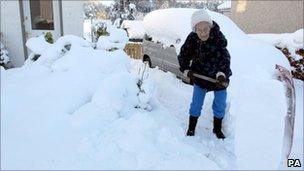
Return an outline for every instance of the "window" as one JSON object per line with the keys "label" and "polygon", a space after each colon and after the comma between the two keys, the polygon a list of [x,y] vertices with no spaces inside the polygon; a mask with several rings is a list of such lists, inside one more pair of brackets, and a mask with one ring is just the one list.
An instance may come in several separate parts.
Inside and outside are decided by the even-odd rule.
{"label": "window", "polygon": [[244,1],[237,1],[237,6],[236,11],[240,13],[242,13],[246,11],[246,8],[247,2],[243,0]]}
{"label": "window", "polygon": [[29,1],[30,5],[31,21],[32,29],[35,30],[54,30],[53,8],[52,2],[54,2],[51,0],[31,0]]}

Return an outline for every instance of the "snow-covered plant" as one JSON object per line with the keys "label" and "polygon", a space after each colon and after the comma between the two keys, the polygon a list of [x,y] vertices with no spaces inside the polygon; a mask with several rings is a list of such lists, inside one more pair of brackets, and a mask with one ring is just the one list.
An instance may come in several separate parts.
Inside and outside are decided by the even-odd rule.
{"label": "snow-covered plant", "polygon": [[100,36],[107,36],[110,34],[107,31],[107,27],[108,27],[106,22],[102,21],[100,21],[96,23],[92,26],[93,35],[93,39],[95,43],[96,42]]}
{"label": "snow-covered plant", "polygon": [[128,39],[126,31],[122,29],[118,29],[118,28],[112,26],[108,26],[107,28],[107,32],[109,32],[109,36],[100,36],[96,44],[96,48],[99,49],[110,51],[114,51],[120,49],[124,49],[126,44],[128,41]]}
{"label": "snow-covered plant", "polygon": [[140,75],[140,79],[138,80],[137,85],[139,89],[139,93],[145,93],[145,92],[142,88],[142,86],[144,79],[147,79],[149,74],[148,73],[144,73],[146,72],[147,64],[145,64],[143,70],[140,68],[139,69],[138,75]]}
{"label": "snow-covered plant", "polygon": [[1,53],[0,60],[0,66],[6,67],[6,65],[10,60],[9,55],[8,57],[9,52],[8,52],[2,42],[0,42],[0,48],[1,46],[0,55]]}
{"label": "snow-covered plant", "polygon": [[45,39],[48,43],[53,44],[54,42],[53,36],[51,32],[47,32],[47,34],[46,32],[44,36],[45,38]]}
{"label": "snow-covered plant", "polygon": [[54,41],[53,36],[51,32],[47,32],[37,37],[34,37],[28,40],[26,44],[27,46],[32,52],[29,56],[30,61],[26,61],[26,63],[33,62],[39,59],[41,56],[44,50],[52,44],[54,43]]}
{"label": "snow-covered plant", "polygon": [[138,71],[139,78],[137,82],[138,89],[138,93],[137,94],[139,103],[136,107],[136,108],[140,108],[150,111],[152,110],[151,104],[150,106],[149,102],[151,101],[154,90],[154,88],[152,84],[151,83],[148,78],[149,78],[149,74],[147,71],[147,64],[145,64],[143,68],[139,68],[139,73]]}
{"label": "snow-covered plant", "polygon": [[121,18],[117,18],[114,22],[113,25],[117,27],[118,28],[121,26],[122,20]]}

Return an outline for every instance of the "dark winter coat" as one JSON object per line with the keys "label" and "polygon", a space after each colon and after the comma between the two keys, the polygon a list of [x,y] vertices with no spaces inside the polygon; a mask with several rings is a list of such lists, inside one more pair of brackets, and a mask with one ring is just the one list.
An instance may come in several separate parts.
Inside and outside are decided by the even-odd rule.
{"label": "dark winter coat", "polygon": [[[190,70],[196,73],[210,77],[215,79],[218,72],[223,72],[226,76],[227,81],[229,82],[229,78],[232,74],[230,67],[230,55],[227,49],[226,50],[227,45],[227,41],[225,37],[222,33],[218,24],[213,21],[213,25],[210,31],[209,39],[206,41],[201,41],[198,36],[195,32],[191,32],[188,36],[185,42],[181,48],[180,53],[178,56],[178,60],[180,65],[180,71],[183,72],[186,70]],[[198,78],[194,78],[193,82],[198,85],[202,88],[209,90],[207,91],[222,90],[216,87],[215,84]],[[192,62],[190,66],[190,61]]]}

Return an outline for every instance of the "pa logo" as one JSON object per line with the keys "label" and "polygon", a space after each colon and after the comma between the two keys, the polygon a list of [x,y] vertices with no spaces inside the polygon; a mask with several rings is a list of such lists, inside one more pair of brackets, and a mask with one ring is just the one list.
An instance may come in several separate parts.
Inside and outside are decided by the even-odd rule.
{"label": "pa logo", "polygon": [[290,167],[301,167],[301,164],[300,159],[288,159],[287,162],[287,166]]}

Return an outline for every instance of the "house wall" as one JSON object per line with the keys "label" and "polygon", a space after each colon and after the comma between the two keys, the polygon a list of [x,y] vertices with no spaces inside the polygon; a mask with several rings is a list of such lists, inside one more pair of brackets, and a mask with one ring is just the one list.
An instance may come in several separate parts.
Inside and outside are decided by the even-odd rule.
{"label": "house wall", "polygon": [[284,1],[281,0],[271,1],[241,0],[232,1],[231,12],[231,18],[241,29],[247,33],[284,33],[293,32],[303,27],[303,1],[292,1],[288,0]]}
{"label": "house wall", "polygon": [[71,34],[81,37],[83,37],[83,28],[84,18],[83,7],[84,1],[82,0],[73,0],[65,1],[63,0],[62,3],[63,23],[63,33],[64,35]]}
{"label": "house wall", "polygon": [[231,13],[230,9],[222,9],[218,11],[220,12],[218,13],[220,13],[228,17],[232,16],[231,15]]}
{"label": "house wall", "polygon": [[23,42],[20,15],[19,1],[4,1],[0,0],[1,12],[1,19],[0,17],[1,23],[1,35],[2,33],[1,40],[2,42],[6,47],[9,52],[9,55],[13,66],[18,67],[23,65],[25,59],[24,56]]}
{"label": "house wall", "polygon": [[[0,17],[1,23],[1,41],[3,42],[10,54],[11,62],[14,67],[19,67],[23,65],[25,60],[25,56],[23,38],[21,23],[20,11],[20,7],[19,0],[9,1],[4,1],[0,0],[1,10],[1,19]],[[83,24],[84,20],[83,7],[83,0],[78,0],[70,1],[62,0],[62,8],[63,30],[63,35],[72,34],[83,38]]]}

